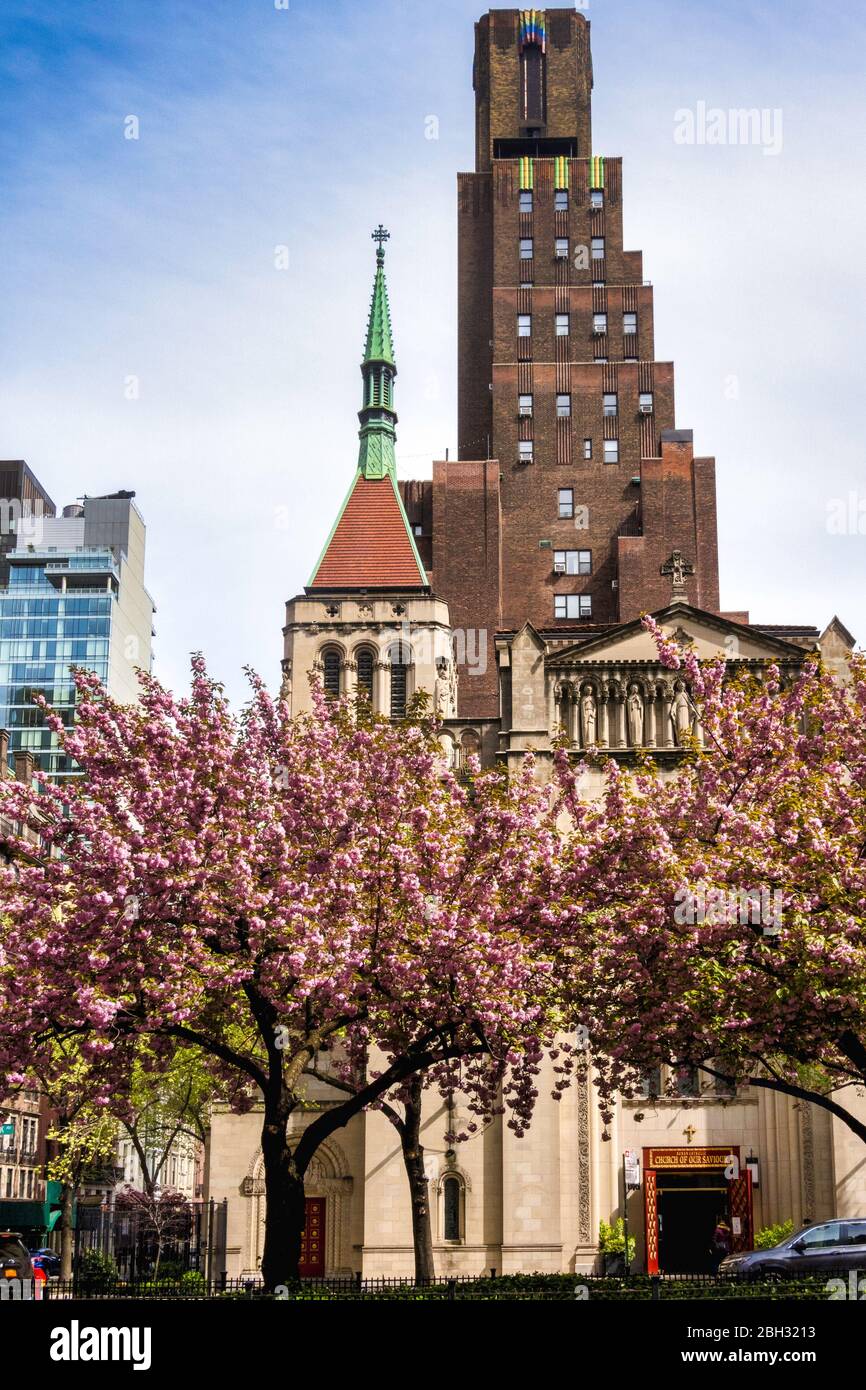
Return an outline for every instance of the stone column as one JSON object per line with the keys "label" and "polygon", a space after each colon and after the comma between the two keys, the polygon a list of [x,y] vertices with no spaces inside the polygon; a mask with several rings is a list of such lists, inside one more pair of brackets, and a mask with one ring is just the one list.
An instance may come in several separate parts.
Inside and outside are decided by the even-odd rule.
{"label": "stone column", "polygon": [[661,746],[667,749],[676,747],[672,718],[673,693],[670,687],[666,687],[662,702],[662,711],[663,727],[661,741]]}
{"label": "stone column", "polygon": [[374,708],[376,712],[388,716],[390,712],[390,666],[388,662],[378,660],[374,667]]}
{"label": "stone column", "polygon": [[656,700],[652,688],[646,696],[645,715],[645,744],[647,748],[654,748],[656,744]]}
{"label": "stone column", "polygon": [[357,693],[357,663],[353,660],[349,659],[342,663],[343,679],[343,689],[345,696],[351,700],[355,700]]}

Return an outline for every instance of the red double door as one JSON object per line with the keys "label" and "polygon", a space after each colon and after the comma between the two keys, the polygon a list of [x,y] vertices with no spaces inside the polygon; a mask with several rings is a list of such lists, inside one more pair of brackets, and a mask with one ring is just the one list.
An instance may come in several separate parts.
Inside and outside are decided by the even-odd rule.
{"label": "red double door", "polygon": [[[727,1167],[727,1157],[716,1163],[719,1150],[661,1150],[645,1149],[643,1173],[647,1274],[660,1273],[659,1206],[658,1179],[671,1172],[715,1172],[722,1178],[719,1168]],[[726,1180],[728,1215],[732,1231],[732,1252],[751,1249],[753,1245],[753,1204],[751,1171],[747,1167],[739,1168],[739,1150],[735,1145],[727,1156],[736,1160],[737,1175]],[[663,1167],[656,1168],[652,1161],[656,1154],[663,1154],[666,1160]],[[670,1162],[667,1155],[675,1155],[679,1162]],[[719,1183],[720,1191],[724,1193],[725,1183]],[[691,1168],[690,1159],[696,1165]]]}
{"label": "red double door", "polygon": [[302,1277],[311,1277],[324,1276],[325,1270],[326,1198],[307,1198],[305,1203],[306,1213],[305,1227],[302,1238],[299,1272]]}

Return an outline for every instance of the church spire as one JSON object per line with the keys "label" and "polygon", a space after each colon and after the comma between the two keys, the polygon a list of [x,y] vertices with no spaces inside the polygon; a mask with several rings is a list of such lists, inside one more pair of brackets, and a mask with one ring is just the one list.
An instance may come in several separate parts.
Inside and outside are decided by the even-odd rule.
{"label": "church spire", "polygon": [[358,466],[345,501],[307,587],[307,592],[325,591],[428,590],[428,581],[404,507],[397,482],[394,446],[397,417],[393,409],[393,383],[396,373],[390,315],[384,269],[385,249],[389,234],[381,224],[372,235],[377,244],[375,276],[362,369],[364,386]]}
{"label": "church spire", "polygon": [[390,313],[384,267],[385,243],[391,236],[381,224],[371,235],[377,244],[375,277],[369,317],[366,343],[361,370],[364,384],[362,409],[359,413],[360,429],[359,471],[367,479],[382,478],[389,474],[396,479],[395,445],[397,416],[393,409],[393,382],[396,375]]}

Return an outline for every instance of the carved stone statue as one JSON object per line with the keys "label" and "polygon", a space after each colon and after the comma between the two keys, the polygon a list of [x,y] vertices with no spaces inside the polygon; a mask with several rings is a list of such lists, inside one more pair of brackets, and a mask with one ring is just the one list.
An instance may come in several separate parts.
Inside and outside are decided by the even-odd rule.
{"label": "carved stone statue", "polygon": [[692,712],[689,699],[682,681],[677,681],[674,688],[674,695],[671,707],[671,718],[673,723],[676,740],[679,746],[685,746],[686,737],[692,730]]}
{"label": "carved stone statue", "polygon": [[629,742],[632,747],[642,747],[644,742],[644,702],[639,686],[635,683],[629,685],[627,707]]}
{"label": "carved stone statue", "polygon": [[597,742],[597,711],[595,698],[591,687],[585,686],[581,701],[581,714],[583,746],[588,748]]}

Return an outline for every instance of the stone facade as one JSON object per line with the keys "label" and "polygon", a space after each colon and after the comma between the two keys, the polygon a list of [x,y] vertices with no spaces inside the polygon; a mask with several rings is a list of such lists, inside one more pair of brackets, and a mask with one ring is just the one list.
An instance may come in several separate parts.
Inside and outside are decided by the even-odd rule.
{"label": "stone facade", "polygon": [[[751,1231],[779,1221],[862,1215],[866,1208],[866,1186],[861,1147],[851,1132],[818,1107],[747,1087],[734,1095],[664,1076],[646,1098],[622,1101],[606,1139],[591,1087],[574,1084],[559,1103],[551,1099],[553,1077],[547,1067],[539,1082],[539,1101],[529,1134],[519,1139],[497,1119],[471,1140],[450,1148],[444,1135],[462,1126],[436,1093],[427,1095],[422,1135],[428,1167],[436,1269],[441,1274],[534,1271],[586,1272],[599,1268],[598,1225],[622,1215],[622,1157],[625,1150],[676,1157],[675,1178],[650,1171],[629,1198],[628,1216],[642,1267],[658,1233],[646,1208],[651,1177],[654,1211],[673,1198],[665,1184],[689,1183],[703,1172],[703,1187],[683,1186],[684,1200],[702,1197],[691,1219],[694,1258],[701,1263],[717,1212],[726,1209],[728,1185],[720,1155],[755,1161],[749,1216]],[[659,664],[653,642],[636,621],[571,645],[546,641],[529,625],[496,639],[502,720],[498,730],[458,718],[446,721],[444,735],[459,749],[461,734],[474,733],[485,757],[496,740],[499,757],[515,761],[532,747],[544,768],[554,734],[565,724],[577,749],[598,742],[627,764],[639,751],[653,753],[663,776],[678,763],[677,680]],[[307,1199],[318,1202],[324,1232],[322,1274],[409,1276],[413,1271],[409,1194],[398,1137],[385,1117],[374,1112],[357,1117],[328,1141],[309,1177]],[[239,1117],[219,1108],[212,1121],[207,1195],[228,1202],[228,1274],[256,1274],[262,1246],[263,1194],[258,1111]],[[841,661],[846,631],[835,619],[822,636],[803,628],[794,641],[697,610],[680,600],[655,614],[667,634],[691,641],[705,658],[721,652],[757,671],[771,660],[792,674],[808,651],[819,646],[828,659]],[[313,660],[317,644],[341,635],[310,620],[317,632],[291,628],[288,637]],[[372,640],[376,628],[355,629],[350,608],[341,641]],[[457,1184],[456,1222],[446,1226],[447,1184]],[[328,1105],[327,1086],[311,1081],[308,1105]],[[590,774],[584,794],[594,796],[600,782]],[[700,735],[699,721],[690,713],[688,725]],[[308,1123],[309,1111],[294,1120],[299,1129]],[[434,678],[430,666],[418,678]]]}

